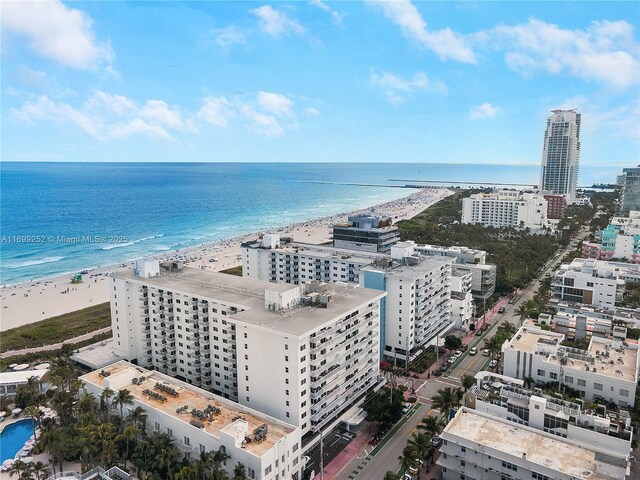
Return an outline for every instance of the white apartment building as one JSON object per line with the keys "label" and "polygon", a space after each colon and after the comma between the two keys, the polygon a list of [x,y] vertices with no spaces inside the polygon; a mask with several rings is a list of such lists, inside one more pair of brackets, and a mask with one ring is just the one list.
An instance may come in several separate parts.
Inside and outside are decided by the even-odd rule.
{"label": "white apartment building", "polygon": [[461,272],[453,269],[451,279],[451,312],[454,325],[458,328],[467,328],[473,317],[474,309],[473,297],[471,292],[473,280],[472,272]]}
{"label": "white apartment building", "polygon": [[389,253],[391,246],[397,242],[400,238],[399,229],[392,225],[392,219],[387,216],[356,215],[349,216],[346,223],[334,225],[332,229],[333,247],[377,253]]}
{"label": "white apartment building", "polygon": [[629,471],[628,456],[612,454],[608,449],[584,445],[580,442],[542,431],[482,412],[461,407],[452,421],[448,423],[441,435],[442,441],[441,454],[436,463],[442,467],[442,479],[447,480],[471,479],[479,480],[625,480]]}
{"label": "white apartment building", "polygon": [[584,401],[572,402],[544,394],[541,389],[530,390],[523,387],[523,381],[486,371],[482,371],[475,375],[477,383],[465,395],[465,405],[475,410],[519,424],[527,426],[577,442],[584,446],[597,448],[619,456],[626,457],[630,455],[632,448],[633,429],[629,412],[622,410],[618,412],[607,410],[606,406],[600,405],[597,409],[583,408]]}
{"label": "white apartment building", "polygon": [[175,444],[186,458],[197,459],[201,452],[222,450],[231,457],[223,465],[227,473],[231,475],[235,466],[240,463],[246,467],[247,478],[251,480],[300,479],[303,465],[300,428],[263,414],[253,409],[232,402],[158,372],[150,371],[125,361],[120,361],[101,370],[97,370],[80,377],[85,391],[99,397],[106,388],[116,391],[127,389],[133,397],[133,404],[125,406],[124,414],[128,414],[137,407],[143,407],[147,414],[146,427],[150,434],[154,432],[166,433],[175,439]]}
{"label": "white apartment building", "polygon": [[544,330],[531,324],[524,324],[511,340],[504,343],[502,347],[504,375],[520,379],[529,379],[538,384],[558,382],[561,390],[564,385],[578,391],[583,399],[590,401],[600,398],[614,403],[620,407],[634,406],[638,372],[638,344],[629,342],[592,336],[587,349],[583,350],[562,345],[566,335]]}
{"label": "white apartment building", "polygon": [[[382,302],[380,355],[406,361],[408,350],[411,357],[433,339],[453,326],[455,320],[452,316],[451,301],[453,294],[451,288],[451,270],[455,258],[448,256],[428,256],[416,255],[413,242],[398,243],[391,247],[391,255],[347,250],[324,246],[295,243],[283,243],[277,235],[265,235],[261,241],[243,244],[243,275],[273,282],[298,284],[314,280],[341,282],[358,282],[365,287],[388,292]],[[473,308],[468,295],[469,279],[467,272],[461,272],[459,282],[462,299],[458,301],[456,315],[466,317]]]}
{"label": "white apartment building", "polygon": [[112,274],[111,309],[115,354],[130,361],[180,379],[299,427],[302,435],[312,435],[328,424],[363,395],[378,380],[379,364],[380,300],[387,294],[353,285],[315,282],[302,285],[278,284],[189,268],[168,262],[159,269],[140,262],[135,271],[123,271]]}
{"label": "white apartment building", "polygon": [[548,226],[547,215],[547,200],[541,195],[510,190],[501,190],[496,193],[479,193],[463,199],[462,217],[461,222],[467,224],[480,224],[497,228],[506,227],[529,229],[535,232],[541,232]]}
{"label": "white apartment building", "polygon": [[578,258],[573,260],[571,264],[563,264],[556,272],[551,284],[551,288],[554,298],[562,301],[577,302],[600,307],[614,308],[616,304],[621,301],[625,286],[625,269],[621,268],[619,264],[591,259],[584,259]]}
{"label": "white apartment building", "polygon": [[361,269],[361,286],[388,292],[384,302],[381,337],[383,346],[382,357],[395,360],[411,360],[428,344],[454,326],[451,308],[451,269],[452,259],[443,257],[406,257],[402,260],[379,262],[375,265]]}
{"label": "white apartment building", "polygon": [[580,155],[580,137],[581,115],[576,109],[570,110],[552,110],[552,114],[548,118],[544,138],[541,169],[540,190],[558,195],[565,195],[570,200],[575,198],[579,173]]}

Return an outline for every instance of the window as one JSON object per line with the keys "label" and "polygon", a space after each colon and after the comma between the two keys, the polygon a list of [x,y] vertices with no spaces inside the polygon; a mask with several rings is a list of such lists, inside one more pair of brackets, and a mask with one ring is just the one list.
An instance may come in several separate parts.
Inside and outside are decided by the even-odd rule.
{"label": "window", "polygon": [[532,479],[539,480],[549,480],[549,477],[536,472],[532,472],[531,477]]}
{"label": "window", "polygon": [[558,377],[557,373],[553,372],[550,372],[549,377],[553,380],[557,380],[558,378]]}
{"label": "window", "polygon": [[577,385],[580,387],[586,387],[586,380],[582,379],[577,379]]}
{"label": "window", "polygon": [[603,384],[595,382],[594,383],[594,390],[601,391],[603,390]]}
{"label": "window", "polygon": [[184,439],[184,445],[188,446],[190,445],[190,441],[189,437],[185,436]]}
{"label": "window", "polygon": [[620,395],[624,397],[628,397],[629,395],[629,390],[624,389],[620,389]]}
{"label": "window", "polygon": [[249,467],[247,467],[247,477],[252,480],[253,480],[256,478],[255,475],[255,470]]}
{"label": "window", "polygon": [[537,375],[540,376],[544,377],[545,375],[545,371],[541,369],[538,369],[537,371]]}
{"label": "window", "polygon": [[573,384],[573,377],[571,376],[565,376],[565,383],[568,383]]}
{"label": "window", "polygon": [[272,466],[270,464],[269,466],[265,468],[265,476],[270,474],[272,470]]}
{"label": "window", "polygon": [[508,462],[504,461],[502,461],[502,467],[506,469],[514,471],[514,472],[517,471],[517,466]]}
{"label": "window", "polygon": [[160,424],[158,422],[154,422],[154,427],[155,431],[159,431],[160,429]]}

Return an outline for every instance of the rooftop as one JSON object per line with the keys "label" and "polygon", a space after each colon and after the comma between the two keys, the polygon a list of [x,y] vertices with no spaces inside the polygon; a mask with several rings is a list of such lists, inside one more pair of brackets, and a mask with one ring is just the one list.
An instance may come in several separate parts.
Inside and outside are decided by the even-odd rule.
{"label": "rooftop", "polygon": [[101,368],[122,359],[113,353],[113,340],[111,337],[110,339],[88,345],[77,350],[75,352],[71,357],[72,360],[93,369]]}
{"label": "rooftop", "polygon": [[454,435],[518,458],[526,457],[527,461],[571,476],[576,479],[600,480],[625,479],[627,461],[625,459],[602,453],[565,440],[560,437],[516,424],[510,421],[487,415],[463,407],[445,429],[442,436]]}
{"label": "rooftop", "polygon": [[[154,409],[188,424],[192,428],[199,428],[189,424],[193,420],[199,421],[204,425],[202,429],[213,437],[220,438],[221,429],[232,435],[239,427],[239,417],[248,423],[248,432],[250,436],[255,429],[266,424],[268,433],[262,442],[247,442],[243,449],[257,456],[261,456],[283,438],[294,431],[295,427],[276,420],[235,403],[157,372],[147,370],[124,361],[120,361],[103,370],[110,373],[104,377],[100,371],[94,371],[79,378],[83,381],[95,385],[103,389],[117,381],[117,389],[128,389],[136,401],[148,409]],[[221,413],[214,415],[213,421],[203,420],[191,415],[192,408],[203,411],[210,405],[219,409]],[[155,388],[156,383],[160,383],[167,387],[172,388],[178,393],[176,397]],[[143,392],[149,390],[163,395],[166,401],[157,400]],[[188,406],[186,411],[179,413],[175,410]],[[131,380],[140,378],[144,379],[135,383]]]}
{"label": "rooftop", "polygon": [[588,348],[584,350],[561,345],[565,337],[563,334],[546,331],[532,325],[528,324],[519,329],[517,333],[506,346],[510,345],[517,350],[545,355],[547,363],[562,364],[566,368],[584,370],[588,367],[591,372],[611,377],[617,377],[629,381],[636,381],[637,376],[638,354],[637,343],[628,340],[624,343],[618,340],[596,337],[591,338]]}
{"label": "rooftop", "polygon": [[133,270],[120,271],[112,274],[113,277],[169,291],[227,304],[244,311],[229,316],[229,319],[261,326],[265,328],[296,335],[302,335],[319,327],[330,321],[359,307],[363,304],[374,302],[385,296],[385,292],[363,288],[353,284],[335,283],[330,284],[330,288],[334,294],[332,302],[325,309],[314,306],[296,306],[283,311],[265,309],[265,291],[281,293],[299,291],[301,286],[289,284],[279,284],[216,272],[185,267],[178,271],[164,272],[152,278],[140,278],[135,276]]}
{"label": "rooftop", "polygon": [[47,369],[38,369],[34,370],[8,371],[0,372],[0,385],[6,385],[26,383],[29,378],[35,377],[40,380],[50,371]]}

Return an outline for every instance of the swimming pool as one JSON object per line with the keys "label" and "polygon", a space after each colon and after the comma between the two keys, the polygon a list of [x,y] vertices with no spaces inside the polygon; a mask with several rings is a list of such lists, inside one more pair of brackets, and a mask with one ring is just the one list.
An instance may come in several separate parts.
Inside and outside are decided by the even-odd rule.
{"label": "swimming pool", "polygon": [[18,451],[23,447],[25,443],[33,433],[32,421],[29,419],[25,419],[7,426],[4,429],[0,434],[0,463],[4,462],[7,459],[13,459]]}

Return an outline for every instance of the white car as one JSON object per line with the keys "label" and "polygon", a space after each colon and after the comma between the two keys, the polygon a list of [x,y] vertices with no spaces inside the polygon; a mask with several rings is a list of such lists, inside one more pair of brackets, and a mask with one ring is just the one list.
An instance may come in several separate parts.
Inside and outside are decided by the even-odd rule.
{"label": "white car", "polygon": [[482,355],[488,357],[490,355],[490,351],[488,349],[484,349],[482,353]]}
{"label": "white car", "polygon": [[411,409],[412,405],[409,403],[405,403],[402,410],[402,413],[405,414]]}
{"label": "white car", "polygon": [[491,360],[490,364],[489,362],[489,366],[490,368],[494,368],[496,367],[498,363],[497,360],[493,359],[495,360]]}
{"label": "white car", "polygon": [[476,347],[474,347],[470,349],[469,354],[470,356],[474,356],[476,355],[478,351]]}

